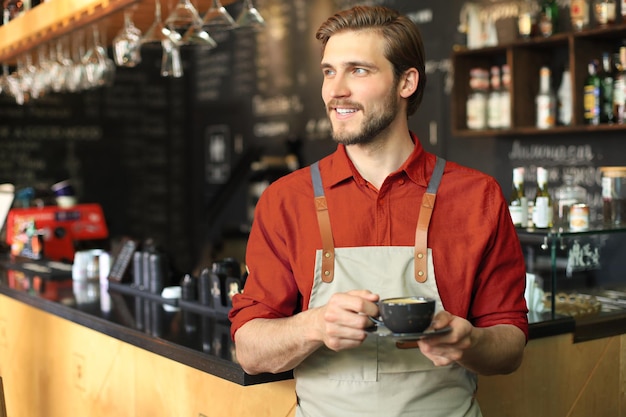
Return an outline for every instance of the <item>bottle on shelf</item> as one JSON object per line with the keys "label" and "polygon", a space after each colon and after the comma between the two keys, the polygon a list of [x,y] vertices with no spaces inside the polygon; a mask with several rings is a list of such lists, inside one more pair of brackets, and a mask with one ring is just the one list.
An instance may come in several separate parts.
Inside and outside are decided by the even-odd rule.
{"label": "bottle on shelf", "polygon": [[500,68],[497,66],[492,66],[491,69],[490,89],[487,101],[487,126],[491,129],[497,129],[501,128],[501,115],[502,111],[501,106],[501,85]]}
{"label": "bottle on shelf", "polygon": [[542,0],[541,3],[538,22],[539,33],[544,37],[548,37],[558,32],[558,18],[559,20],[558,5],[556,0]]}
{"label": "bottle on shelf", "polygon": [[509,210],[514,227],[521,227],[526,228],[528,225],[528,200],[525,194],[524,183],[524,167],[518,167],[513,170],[513,180],[512,191],[509,203]]}
{"label": "bottle on shelf", "polygon": [[563,71],[559,88],[557,92],[558,102],[557,104],[558,108],[557,121],[559,125],[566,126],[571,125],[572,119],[572,93],[571,72],[567,66]]}
{"label": "bottle on shelf", "polygon": [[523,0],[519,6],[518,23],[518,33],[521,39],[529,39],[535,35],[536,29],[536,13],[537,5],[534,0]]}
{"label": "bottle on shelf", "polygon": [[614,123],[618,124],[622,124],[626,123],[626,45],[619,48],[619,54],[618,59],[614,59],[615,73],[613,85],[613,111]]}
{"label": "bottle on shelf", "polygon": [[470,72],[470,85],[471,91],[467,99],[466,107],[467,125],[468,129],[477,130],[485,129],[487,126],[487,104],[489,81],[489,75],[488,71],[482,68],[473,68]]}
{"label": "bottle on shelf", "polygon": [[574,177],[570,174],[563,174],[563,185],[557,189],[555,194],[554,215],[554,220],[555,226],[562,227],[568,227],[570,223],[570,217],[571,207],[576,204],[587,204],[587,190],[581,186],[574,183]]}
{"label": "bottle on shelf", "polygon": [[547,129],[555,126],[556,119],[555,115],[556,109],[556,98],[551,86],[551,69],[545,66],[540,68],[540,86],[539,91],[536,97],[536,127],[540,129]]}
{"label": "bottle on shelf", "polygon": [[615,0],[594,0],[594,15],[596,24],[601,27],[604,27],[615,23],[616,15],[616,4]]}
{"label": "bottle on shelf", "polygon": [[3,0],[3,24],[5,24],[12,20],[26,11],[29,5],[21,0]]}
{"label": "bottle on shelf", "polygon": [[624,22],[626,18],[626,0],[621,0],[620,3],[620,13],[622,18],[622,22]]}
{"label": "bottle on shelf", "polygon": [[587,29],[589,26],[589,0],[571,0],[570,5],[570,13],[571,25],[573,30],[578,32]]}
{"label": "bottle on shelf", "polygon": [[613,108],[613,91],[614,77],[612,60],[611,58],[611,53],[605,52],[602,55],[602,70],[600,74],[601,98],[600,119],[600,123],[614,123]]}
{"label": "bottle on shelf", "polygon": [[598,65],[597,60],[591,60],[588,65],[588,74],[583,89],[583,98],[584,120],[585,124],[592,125],[598,125],[600,122],[601,95],[600,78],[597,71]]}
{"label": "bottle on shelf", "polygon": [[542,167],[537,167],[537,189],[534,201],[532,216],[533,224],[535,228],[544,229],[553,227],[552,220],[553,214],[552,199],[548,189],[548,171]]}
{"label": "bottle on shelf", "polygon": [[511,78],[510,68],[508,64],[504,64],[501,69],[502,75],[502,88],[500,98],[501,101],[500,106],[501,128],[506,129],[511,128],[511,96],[510,92]]}

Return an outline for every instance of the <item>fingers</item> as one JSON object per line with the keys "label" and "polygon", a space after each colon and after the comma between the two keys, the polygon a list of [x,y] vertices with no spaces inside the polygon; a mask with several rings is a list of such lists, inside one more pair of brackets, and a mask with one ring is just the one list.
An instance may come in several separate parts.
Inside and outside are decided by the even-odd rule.
{"label": "fingers", "polygon": [[427,357],[437,366],[445,366],[457,361],[461,360],[466,349],[470,348],[470,335],[472,330],[472,326],[467,320],[454,316],[448,312],[442,311],[435,316],[432,327],[435,329],[440,329],[449,326],[453,329],[448,333],[430,337],[421,340],[417,343],[421,352]]}
{"label": "fingers", "polygon": [[378,314],[378,308],[374,301],[378,301],[378,296],[366,290],[356,290],[345,293],[337,293],[332,295],[328,303],[323,310],[324,332],[325,333],[324,342],[330,349],[337,350],[355,347],[361,344],[367,335],[364,329],[372,325],[368,316]]}

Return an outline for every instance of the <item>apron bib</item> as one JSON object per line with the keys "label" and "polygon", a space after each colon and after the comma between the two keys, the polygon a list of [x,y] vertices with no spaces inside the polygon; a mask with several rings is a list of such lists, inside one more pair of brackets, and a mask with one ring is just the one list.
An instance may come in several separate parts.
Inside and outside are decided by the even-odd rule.
{"label": "apron bib", "polygon": [[[296,417],[353,417],[377,416],[480,417],[480,411],[473,397],[476,389],[476,376],[459,365],[437,367],[417,349],[397,349],[395,338],[371,333],[359,348],[336,352],[322,346],[294,370],[298,403]],[[328,219],[319,221],[324,247],[316,252],[315,274],[309,308],[324,306],[334,293],[360,289],[368,289],[384,298],[412,295],[431,297],[437,301],[436,313],[443,309],[437,286],[431,250],[425,248],[425,236],[420,237],[420,230],[427,232],[428,222],[418,221],[415,247],[369,247],[333,248],[332,233],[323,230]],[[430,213],[423,216],[424,206],[432,212],[436,191],[443,172],[444,160],[439,158],[419,215],[430,219]],[[316,163],[311,167],[318,211],[326,210],[318,167]]]}

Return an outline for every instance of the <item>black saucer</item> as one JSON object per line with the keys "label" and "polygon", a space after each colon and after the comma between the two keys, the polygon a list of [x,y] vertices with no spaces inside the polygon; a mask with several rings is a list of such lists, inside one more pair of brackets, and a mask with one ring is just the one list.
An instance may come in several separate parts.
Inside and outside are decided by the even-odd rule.
{"label": "black saucer", "polygon": [[372,326],[372,332],[382,337],[391,337],[397,339],[397,341],[411,341],[418,340],[432,336],[444,334],[448,333],[453,329],[449,326],[440,329],[432,330],[427,330],[423,332],[413,333],[394,333],[384,326]]}

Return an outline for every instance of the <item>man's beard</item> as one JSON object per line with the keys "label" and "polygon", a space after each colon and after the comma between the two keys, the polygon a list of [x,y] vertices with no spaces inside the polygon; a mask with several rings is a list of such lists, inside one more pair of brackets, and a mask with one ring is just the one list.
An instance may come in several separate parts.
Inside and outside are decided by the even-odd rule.
{"label": "man's beard", "polygon": [[358,145],[369,144],[375,141],[376,137],[382,132],[389,127],[397,115],[398,107],[398,101],[394,94],[394,90],[391,91],[382,107],[382,112],[378,114],[374,114],[371,118],[363,120],[359,131],[353,133],[347,132],[338,132],[333,127],[332,135],[334,140],[339,143],[346,145]]}

